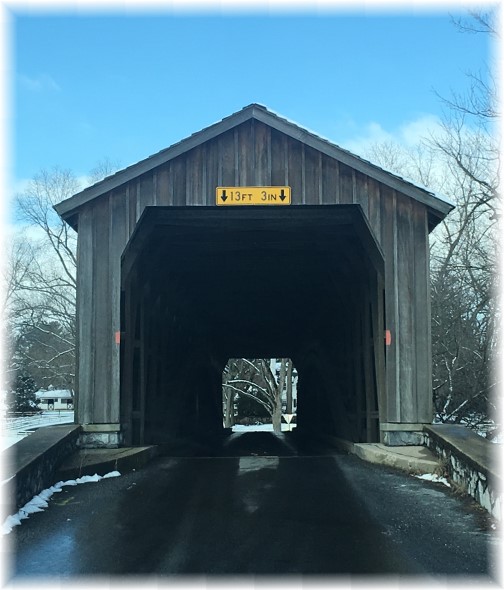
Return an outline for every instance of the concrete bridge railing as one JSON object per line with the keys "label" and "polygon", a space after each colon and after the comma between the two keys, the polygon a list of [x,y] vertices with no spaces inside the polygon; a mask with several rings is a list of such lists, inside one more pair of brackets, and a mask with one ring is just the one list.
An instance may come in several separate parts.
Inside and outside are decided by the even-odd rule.
{"label": "concrete bridge railing", "polygon": [[495,518],[500,521],[502,520],[502,479],[497,469],[497,447],[487,440],[479,436],[469,429],[461,425],[440,424],[424,426],[424,431],[426,438],[426,444],[441,460],[447,476],[473,498]]}

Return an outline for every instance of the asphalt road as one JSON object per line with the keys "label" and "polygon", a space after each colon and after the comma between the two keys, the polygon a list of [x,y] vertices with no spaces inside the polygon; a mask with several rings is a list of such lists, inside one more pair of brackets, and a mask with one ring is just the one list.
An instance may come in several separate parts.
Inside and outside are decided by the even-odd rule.
{"label": "asphalt road", "polygon": [[13,555],[10,562],[14,576],[78,576],[92,574],[190,575],[257,574],[299,574],[331,576],[341,574],[429,574],[493,576],[496,534],[488,529],[488,519],[473,503],[455,496],[449,489],[379,466],[368,464],[353,456],[327,454],[327,450],[287,435],[279,438],[269,433],[233,434],[214,457],[159,457],[139,472],[68,488],[52,497],[48,510],[33,515],[10,534]]}

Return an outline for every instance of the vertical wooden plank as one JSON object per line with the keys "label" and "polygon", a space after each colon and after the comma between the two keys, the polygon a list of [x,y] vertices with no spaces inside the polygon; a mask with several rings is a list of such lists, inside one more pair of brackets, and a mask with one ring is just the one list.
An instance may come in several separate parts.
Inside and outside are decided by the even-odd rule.
{"label": "vertical wooden plank", "polygon": [[354,378],[354,386],[356,406],[357,434],[357,441],[364,442],[365,433],[363,431],[363,420],[365,416],[365,393],[363,375],[363,353],[362,330],[362,323],[363,319],[361,315],[362,309],[362,294],[359,287],[354,294],[355,298],[353,308],[353,339],[352,358]]}
{"label": "vertical wooden plank", "polygon": [[304,152],[305,153],[304,160],[305,177],[304,188],[305,196],[304,203],[312,205],[318,204],[319,186],[318,171],[319,173],[319,154],[313,149],[307,146],[306,145]]}
{"label": "vertical wooden plank", "polygon": [[365,413],[365,438],[366,442],[376,442],[378,439],[377,421],[378,417],[377,394],[377,383],[375,378],[376,374],[374,360],[374,334],[375,324],[373,320],[373,299],[377,296],[374,289],[375,275],[375,269],[365,261],[361,273],[361,308],[358,313],[360,320],[361,332],[360,332],[362,352],[362,370],[364,387]]}
{"label": "vertical wooden plank", "polygon": [[376,181],[368,177],[367,176],[368,188],[368,208],[369,212],[368,217],[369,221],[374,233],[381,245],[381,238],[382,234],[381,227],[381,203],[380,184]]}
{"label": "vertical wooden plank", "polygon": [[238,186],[240,183],[240,176],[239,172],[240,162],[240,150],[239,133],[238,128],[235,127],[233,130],[234,150],[234,179],[231,185],[234,186]]}
{"label": "vertical wooden plank", "polygon": [[185,176],[186,181],[185,192],[185,205],[195,205],[199,204],[199,199],[198,194],[200,187],[198,172],[201,166],[201,152],[199,147],[198,147],[191,150],[185,154],[186,163]]}
{"label": "vertical wooden plank", "polygon": [[255,132],[254,131],[255,168],[254,172],[255,176],[253,183],[254,186],[268,186],[272,184],[272,175],[271,164],[272,160],[271,153],[271,128],[268,126],[256,121],[254,126]]}
{"label": "vertical wooden plank", "polygon": [[280,186],[289,185],[287,170],[288,161],[286,156],[287,148],[287,137],[275,130],[271,130],[271,182],[273,186]]}
{"label": "vertical wooden plank", "polygon": [[374,273],[371,289],[373,294],[372,299],[372,310],[371,312],[373,324],[373,338],[374,362],[376,374],[376,382],[379,418],[380,422],[386,422],[385,416],[386,414],[386,390],[385,367],[384,334],[385,327],[384,322],[384,286],[383,279],[379,274]]}
{"label": "vertical wooden plank", "polygon": [[83,424],[92,422],[93,410],[93,398],[94,348],[93,344],[94,334],[93,291],[94,284],[93,279],[93,213],[91,207],[81,209],[79,213],[77,284],[77,310],[78,368],[78,376],[76,398],[76,421]]}
{"label": "vertical wooden plank", "polygon": [[172,160],[171,167],[171,176],[173,184],[173,205],[179,206],[186,204],[186,163],[185,156],[183,155]]}
{"label": "vertical wooden plank", "polygon": [[134,216],[135,220],[135,224],[137,223],[139,219],[142,212],[141,199],[140,192],[141,194],[141,182],[140,178],[137,177],[133,182],[135,187],[135,193],[136,197],[135,202],[135,214]]}
{"label": "vertical wooden plank", "polygon": [[416,396],[416,381],[414,377],[415,344],[414,305],[414,296],[413,292],[414,286],[414,256],[413,229],[411,219],[412,212],[411,199],[402,195],[398,194],[396,211],[397,225],[397,271],[398,303],[398,329],[399,351],[398,361],[399,367],[399,389],[401,397],[401,421],[408,422],[416,422],[417,417]]}
{"label": "vertical wooden plank", "polygon": [[399,345],[397,332],[398,322],[397,277],[397,228],[395,211],[396,207],[396,196],[393,190],[383,187],[381,191],[381,244],[384,252],[385,266],[385,318],[386,328],[390,331],[392,339],[391,343],[386,349],[386,384],[387,398],[385,422],[400,422],[400,395],[397,358]]}
{"label": "vertical wooden plank", "polygon": [[323,172],[322,157],[324,155],[320,152],[318,152],[317,174],[318,186],[318,196],[317,203],[322,205],[323,201]]}
{"label": "vertical wooden plank", "polygon": [[132,418],[133,402],[133,377],[135,342],[135,336],[134,331],[136,319],[135,316],[136,304],[134,298],[137,291],[137,287],[135,279],[136,269],[133,269],[128,281],[124,283],[125,301],[125,311],[124,318],[125,322],[124,331],[124,340],[122,344],[124,347],[124,363],[122,368],[121,381],[121,424],[125,431],[125,444],[129,445],[133,444],[132,435],[132,428],[133,422]]}
{"label": "vertical wooden plank", "polygon": [[141,177],[139,180],[139,215],[141,216],[146,206],[154,206],[154,190],[153,175],[151,171]]}
{"label": "vertical wooden plank", "polygon": [[93,205],[93,279],[94,305],[93,309],[94,321],[94,345],[93,400],[93,422],[100,423],[110,422],[111,354],[114,338],[111,321],[112,317],[111,309],[109,259],[109,194],[95,200]]}
{"label": "vertical wooden plank", "polygon": [[429,253],[429,246],[427,212],[424,206],[418,203],[412,202],[413,212],[412,216],[414,252],[414,286],[413,293],[414,301],[415,349],[416,355],[414,368],[415,368],[418,422],[425,423],[431,423],[433,416],[432,389],[431,328]]}
{"label": "vertical wooden plank", "polygon": [[128,211],[129,219],[129,234],[131,235],[136,227],[137,215],[137,186],[136,181],[130,181],[127,186],[128,201],[129,207]]}
{"label": "vertical wooden plank", "polygon": [[210,141],[207,145],[205,161],[206,165],[206,176],[204,192],[204,199],[203,204],[208,205],[215,205],[216,186],[220,186],[219,173],[219,143],[217,139]]}
{"label": "vertical wooden plank", "polygon": [[219,186],[235,186],[235,170],[236,166],[235,155],[235,145],[234,130],[232,130],[218,137],[220,162],[220,174]]}
{"label": "vertical wooden plank", "polygon": [[283,137],[283,146],[284,158],[285,180],[285,185],[287,186],[291,186],[290,184],[289,171],[289,145],[288,138],[284,136]]}
{"label": "vertical wooden plank", "polygon": [[253,184],[255,179],[255,161],[254,138],[254,133],[253,120],[241,124],[237,129],[238,137],[238,157],[237,166],[238,186],[247,186]]}
{"label": "vertical wooden plank", "polygon": [[203,178],[206,172],[205,159],[205,146],[196,147],[186,154],[186,190],[185,205],[202,205],[204,201],[203,190]]}
{"label": "vertical wooden plank", "polygon": [[198,185],[198,200],[198,204],[202,205],[206,205],[207,183],[207,151],[208,147],[206,143],[198,148],[201,151],[199,167],[197,171]]}
{"label": "vertical wooden plank", "polygon": [[152,205],[156,206],[157,204],[158,206],[158,169],[154,169],[152,172],[152,181],[153,185],[152,187],[153,197],[153,201]]}
{"label": "vertical wooden plank", "polygon": [[128,240],[131,235],[132,232],[130,220],[130,185],[126,183],[125,190],[125,198],[126,220],[126,225],[128,238]]}
{"label": "vertical wooden plank", "polygon": [[[124,328],[121,324],[121,256],[128,239],[125,191],[120,189],[111,193],[109,215],[109,222],[110,226],[109,235],[110,284],[111,329],[114,336]],[[119,422],[120,418],[120,346],[113,338],[112,345],[111,363],[110,367],[111,373],[111,392],[110,414],[112,422]]]}
{"label": "vertical wooden plank", "polygon": [[166,165],[159,168],[157,172],[157,205],[164,206],[172,204],[172,195],[170,189],[169,167],[170,166]]}
{"label": "vertical wooden plank", "polygon": [[139,420],[139,439],[138,444],[143,445],[145,433],[145,411],[147,391],[148,350],[147,349],[148,345],[150,324],[147,320],[148,316],[147,310],[150,306],[147,296],[148,284],[142,282],[141,290],[140,313],[140,397]]}
{"label": "vertical wooden plank", "polygon": [[368,177],[365,175],[358,172],[355,175],[355,202],[361,205],[365,216],[369,221],[369,208],[368,185]]}
{"label": "vertical wooden plank", "polygon": [[302,166],[302,162],[303,158],[302,153],[302,146],[300,142],[289,138],[288,141],[288,166],[289,184],[291,187],[291,192],[292,204],[298,205],[303,203],[303,189]]}
{"label": "vertical wooden plank", "polygon": [[339,168],[338,161],[323,154],[322,159],[322,203],[327,204],[335,204],[339,203]]}
{"label": "vertical wooden plank", "polygon": [[303,143],[301,143],[301,199],[303,204],[307,203],[306,202],[306,160],[305,162],[306,155],[305,151],[306,145]]}
{"label": "vertical wooden plank", "polygon": [[353,200],[353,190],[352,169],[347,166],[340,163],[339,167],[340,183],[340,202],[343,204],[351,204]]}

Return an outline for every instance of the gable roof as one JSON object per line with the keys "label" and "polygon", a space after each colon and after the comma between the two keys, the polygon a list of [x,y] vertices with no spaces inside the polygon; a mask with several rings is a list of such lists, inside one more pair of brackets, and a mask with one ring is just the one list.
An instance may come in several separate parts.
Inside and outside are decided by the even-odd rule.
{"label": "gable roof", "polygon": [[264,106],[254,103],[210,126],[203,129],[159,152],[108,177],[56,205],[55,209],[62,218],[68,220],[78,207],[161,165],[243,123],[251,119],[255,119],[286,135],[303,143],[400,192],[426,205],[442,220],[455,206],[448,199],[369,162],[289,120],[269,110]]}

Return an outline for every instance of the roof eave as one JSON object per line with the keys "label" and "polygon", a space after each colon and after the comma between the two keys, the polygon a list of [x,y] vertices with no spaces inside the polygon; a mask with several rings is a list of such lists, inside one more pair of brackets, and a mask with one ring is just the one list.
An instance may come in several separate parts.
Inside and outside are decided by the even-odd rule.
{"label": "roof eave", "polygon": [[237,126],[254,117],[256,105],[252,105],[208,127],[153,155],[114,174],[55,205],[56,212],[65,219],[68,214],[89,201],[118,187],[157,167]]}

